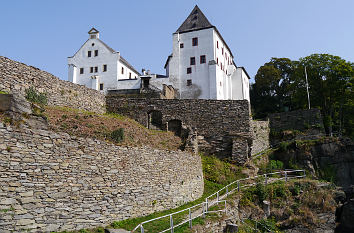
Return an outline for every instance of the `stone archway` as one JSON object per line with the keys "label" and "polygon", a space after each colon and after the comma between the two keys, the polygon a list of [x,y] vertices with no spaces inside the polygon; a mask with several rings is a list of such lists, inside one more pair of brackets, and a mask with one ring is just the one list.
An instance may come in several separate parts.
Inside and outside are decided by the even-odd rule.
{"label": "stone archway", "polygon": [[148,127],[149,129],[160,130],[162,129],[162,113],[160,111],[154,110],[148,113]]}
{"label": "stone archway", "polygon": [[183,136],[182,135],[182,121],[180,120],[175,119],[173,120],[168,121],[168,131],[174,132],[175,135],[179,137]]}

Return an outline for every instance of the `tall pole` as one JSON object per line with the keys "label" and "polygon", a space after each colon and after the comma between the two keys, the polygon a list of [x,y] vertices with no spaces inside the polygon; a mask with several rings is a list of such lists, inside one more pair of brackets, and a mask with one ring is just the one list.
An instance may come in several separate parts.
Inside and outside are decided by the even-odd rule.
{"label": "tall pole", "polygon": [[310,101],[309,88],[308,79],[307,74],[307,70],[305,65],[305,71],[306,85],[307,91],[308,105],[308,109],[311,109]]}

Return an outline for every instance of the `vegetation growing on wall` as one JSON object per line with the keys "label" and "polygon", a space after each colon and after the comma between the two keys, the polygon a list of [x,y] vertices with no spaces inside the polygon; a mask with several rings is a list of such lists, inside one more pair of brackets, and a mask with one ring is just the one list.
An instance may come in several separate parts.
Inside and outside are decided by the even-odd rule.
{"label": "vegetation growing on wall", "polygon": [[47,105],[48,102],[47,95],[46,93],[42,93],[38,91],[33,87],[31,87],[25,90],[25,98],[29,101],[33,103],[36,103],[42,105]]}

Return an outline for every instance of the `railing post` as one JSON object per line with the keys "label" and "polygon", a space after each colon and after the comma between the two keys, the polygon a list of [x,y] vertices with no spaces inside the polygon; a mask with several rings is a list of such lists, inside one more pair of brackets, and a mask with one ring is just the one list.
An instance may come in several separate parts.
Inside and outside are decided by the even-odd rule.
{"label": "railing post", "polygon": [[170,223],[171,229],[171,233],[174,233],[173,218],[172,213],[170,216]]}
{"label": "railing post", "polygon": [[306,173],[304,169],[303,172],[303,176],[306,177]]}
{"label": "railing post", "polygon": [[144,230],[143,225],[140,225],[141,233],[144,233]]}
{"label": "railing post", "polygon": [[240,182],[238,180],[237,183],[238,193],[240,190]]}
{"label": "railing post", "polygon": [[288,181],[287,172],[286,170],[285,172],[285,181],[287,182]]}
{"label": "railing post", "polygon": [[228,185],[226,188],[226,197],[228,197]]}
{"label": "railing post", "polygon": [[[208,199],[207,197],[205,203],[206,211],[208,211]],[[203,211],[204,209],[204,204],[203,206]]]}
{"label": "railing post", "polygon": [[203,210],[202,209],[203,213],[203,218],[205,218],[205,211],[207,204],[207,202],[201,206],[204,208],[202,208]]}
{"label": "railing post", "polygon": [[217,200],[219,203],[219,192],[217,192]]}
{"label": "railing post", "polygon": [[267,185],[267,174],[265,174],[265,185]]}
{"label": "railing post", "polygon": [[191,210],[189,207],[189,227],[192,228],[192,221]]}

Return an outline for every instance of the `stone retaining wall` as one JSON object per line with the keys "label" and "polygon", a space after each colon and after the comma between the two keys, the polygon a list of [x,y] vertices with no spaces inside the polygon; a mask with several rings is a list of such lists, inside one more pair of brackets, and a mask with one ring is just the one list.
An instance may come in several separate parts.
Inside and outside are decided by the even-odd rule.
{"label": "stone retaining wall", "polygon": [[253,135],[252,154],[253,155],[254,155],[260,152],[269,148],[270,146],[270,140],[269,136],[270,130],[269,125],[269,121],[259,121],[253,120],[252,123]]}
{"label": "stone retaining wall", "polygon": [[121,147],[102,141],[75,137],[62,133],[24,128],[21,129],[6,127],[0,122],[0,232],[19,231],[23,229],[48,232],[53,231],[75,230],[109,224],[113,221],[150,214],[155,211],[169,209],[201,197],[203,190],[203,177],[200,157],[184,152],[172,152],[156,150],[145,148],[129,148]]}
{"label": "stone retaining wall", "polygon": [[103,94],[95,90],[87,88],[81,85],[74,84],[70,82],[61,80],[49,73],[34,67],[26,65],[22,63],[14,61],[5,57],[0,56],[0,91],[5,91],[9,93],[16,93],[25,96],[25,90],[30,87],[34,87],[40,92],[47,93],[48,101],[48,105],[59,106],[65,106],[78,109],[100,113],[105,113],[105,98]]}
{"label": "stone retaining wall", "polygon": [[[248,147],[233,147],[233,138],[239,134],[250,135],[251,130],[248,100],[242,100],[238,101],[232,100],[187,100],[171,99],[167,100],[155,99],[136,99],[122,98],[118,96],[108,95],[106,97],[107,111],[125,115],[137,121],[147,127],[152,123],[149,120],[149,114],[154,111],[162,114],[161,121],[161,128],[164,130],[168,129],[169,121],[174,120],[180,120],[183,125],[190,127],[192,131],[196,131],[198,136],[197,138],[199,150],[208,154],[213,154],[236,161],[238,157],[248,157],[250,152]],[[247,137],[242,137],[240,140],[247,142]]]}
{"label": "stone retaining wall", "polygon": [[307,110],[299,110],[288,112],[269,114],[270,127],[272,131],[276,131],[279,132],[285,130],[294,130],[303,131],[312,128],[317,128],[323,131],[324,127],[323,126],[323,122],[321,113],[319,109],[309,109]]}

